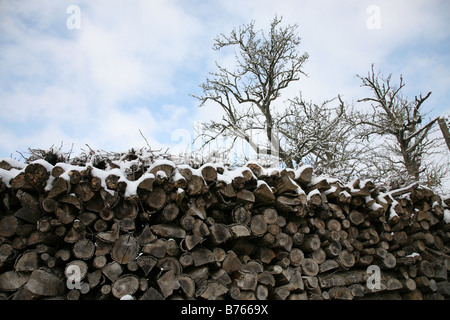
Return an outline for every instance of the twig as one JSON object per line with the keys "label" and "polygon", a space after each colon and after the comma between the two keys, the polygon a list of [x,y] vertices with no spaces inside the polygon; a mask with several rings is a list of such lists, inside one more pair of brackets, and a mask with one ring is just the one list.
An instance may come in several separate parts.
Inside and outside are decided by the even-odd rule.
{"label": "twig", "polygon": [[143,134],[141,130],[139,128],[139,131],[141,135],[144,139],[146,142],[146,143],[150,150],[151,150],[151,146],[149,145],[148,141],[144,135]]}
{"label": "twig", "polygon": [[16,151],[26,162],[27,159],[20,151],[16,150]]}
{"label": "twig", "polygon": [[70,162],[70,158],[73,151],[74,143],[72,143],[70,151],[67,153],[67,162]]}

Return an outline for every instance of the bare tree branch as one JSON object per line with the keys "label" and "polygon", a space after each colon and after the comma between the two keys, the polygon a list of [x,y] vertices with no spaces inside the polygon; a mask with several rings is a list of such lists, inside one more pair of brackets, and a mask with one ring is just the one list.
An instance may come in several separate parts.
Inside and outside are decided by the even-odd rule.
{"label": "bare tree branch", "polygon": [[[390,137],[392,142],[386,142],[383,148],[389,152],[387,156],[383,158],[386,163],[390,163],[392,169],[400,164],[410,177],[418,181],[423,171],[424,159],[431,151],[435,144],[435,139],[429,139],[430,131],[439,118],[435,118],[424,124],[422,124],[423,113],[420,109],[425,101],[430,97],[431,93],[429,91],[424,97],[420,96],[411,101],[401,96],[401,90],[405,85],[401,75],[398,86],[391,84],[391,75],[384,77],[374,71],[374,65],[372,65],[371,70],[366,77],[358,76],[361,80],[361,86],[369,88],[372,92],[372,96],[359,99],[358,102],[370,102],[374,112],[364,114],[358,113],[359,122],[362,126],[358,136],[369,138],[372,134],[381,137]],[[375,158],[381,159],[380,154],[374,155]]]}
{"label": "bare tree branch", "polygon": [[275,114],[273,103],[281,96],[281,92],[293,82],[299,80],[304,73],[302,70],[303,64],[308,58],[308,53],[299,54],[300,38],[297,34],[298,25],[281,26],[282,19],[275,16],[271,24],[267,37],[263,31],[256,31],[254,20],[249,24],[233,29],[229,35],[222,34],[216,37],[213,49],[220,50],[230,47],[235,48],[235,70],[230,70],[217,64],[218,71],[211,74],[201,86],[204,93],[200,96],[195,96],[200,102],[200,107],[209,101],[216,103],[225,111],[225,123],[230,129],[227,134],[234,134],[248,142],[255,151],[261,149],[251,137],[250,130],[260,130],[262,119],[265,125],[263,131],[269,144],[278,151],[280,156],[287,166],[293,165],[289,155],[284,151],[276,134],[278,118]]}

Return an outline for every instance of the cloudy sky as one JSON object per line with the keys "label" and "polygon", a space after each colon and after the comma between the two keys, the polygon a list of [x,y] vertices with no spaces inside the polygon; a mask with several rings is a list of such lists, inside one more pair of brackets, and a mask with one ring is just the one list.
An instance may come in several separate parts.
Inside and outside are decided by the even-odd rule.
{"label": "cloudy sky", "polygon": [[228,63],[233,60],[232,52],[216,52],[212,50],[214,39],[220,33],[228,34],[233,28],[254,20],[258,28],[266,30],[274,15],[283,16],[285,24],[297,24],[302,43],[301,49],[311,56],[303,67],[308,76],[292,84],[287,95],[301,92],[304,97],[318,102],[341,94],[344,100],[357,106],[356,100],[367,95],[355,75],[366,75],[372,63],[384,74],[392,73],[395,80],[402,74],[406,85],[404,93],[411,97],[433,91],[424,108],[431,117],[450,114],[450,2],[445,0],[336,1],[278,0],[248,0],[100,1],[54,0],[48,1],[0,0],[0,157],[18,157],[16,151],[25,152],[30,148],[46,148],[63,145],[63,150],[68,151],[73,143],[75,155],[87,144],[93,148],[119,152],[146,146],[140,130],[153,148],[186,148],[193,137],[193,126],[197,122],[219,117],[221,112],[213,104],[198,109],[198,102],[189,94],[200,94],[199,86],[210,71],[215,71],[215,62]]}

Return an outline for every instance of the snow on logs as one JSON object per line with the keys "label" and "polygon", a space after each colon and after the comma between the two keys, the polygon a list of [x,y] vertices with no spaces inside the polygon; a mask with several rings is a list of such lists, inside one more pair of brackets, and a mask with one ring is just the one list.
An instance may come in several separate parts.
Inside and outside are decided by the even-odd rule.
{"label": "snow on logs", "polygon": [[[416,184],[384,194],[372,181],[355,180],[348,184],[327,177],[314,175],[312,167],[306,166],[293,170],[264,169],[255,162],[234,170],[208,163],[197,169],[165,160],[156,160],[139,175],[126,175],[119,165],[100,169],[89,165],[77,166],[61,163],[52,165],[40,159],[27,165],[5,158],[0,163],[0,299],[44,299],[48,298],[77,299],[235,299],[239,300],[292,299],[450,299],[449,269],[450,210],[441,197],[425,187]],[[376,265],[381,271],[380,287],[374,289],[366,284],[371,274],[367,269]]]}

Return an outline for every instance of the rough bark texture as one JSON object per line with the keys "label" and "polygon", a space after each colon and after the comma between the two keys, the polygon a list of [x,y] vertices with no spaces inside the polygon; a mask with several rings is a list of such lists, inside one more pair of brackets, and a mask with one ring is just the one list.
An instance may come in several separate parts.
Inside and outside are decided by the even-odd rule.
{"label": "rough bark texture", "polygon": [[[449,299],[450,241],[450,226],[444,219],[450,209],[440,196],[418,184],[385,194],[369,181],[355,181],[348,185],[316,176],[312,173],[300,175],[293,170],[269,171],[255,164],[232,171],[215,165],[204,166],[201,170],[168,164],[155,166],[137,183],[108,173],[106,169],[95,173],[85,167],[52,166],[41,161],[14,170],[12,165],[0,169],[0,297],[8,299],[119,299],[129,294],[136,299],[346,299]],[[368,266],[380,268],[380,285],[373,288],[372,274]],[[129,192],[128,185],[137,185],[135,192]]]}

